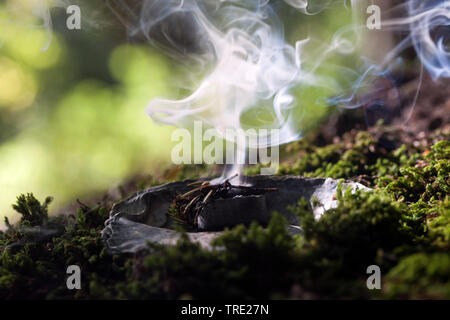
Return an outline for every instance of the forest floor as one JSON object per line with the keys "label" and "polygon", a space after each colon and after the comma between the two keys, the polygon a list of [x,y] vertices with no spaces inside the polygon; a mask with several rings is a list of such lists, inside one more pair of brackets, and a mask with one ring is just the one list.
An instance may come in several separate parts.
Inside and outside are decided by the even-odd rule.
{"label": "forest floor", "polygon": [[[78,208],[67,207],[61,215],[47,215],[51,197],[40,202],[32,194],[20,195],[13,209],[21,214],[21,220],[13,226],[7,222],[8,229],[0,234],[0,299],[125,299],[232,298],[355,299],[437,299],[450,299],[450,85],[437,85],[428,80],[424,82],[414,110],[410,107],[414,100],[417,81],[413,80],[401,86],[396,97],[401,107],[369,105],[359,109],[335,114],[326,120],[323,126],[303,139],[283,147],[281,167],[278,174],[292,174],[310,177],[326,177],[356,181],[374,189],[370,192],[359,191],[353,194],[341,188],[337,192],[338,207],[327,211],[320,220],[315,220],[307,202],[301,201],[292,210],[300,217],[303,234],[292,237],[287,233],[283,217],[275,214],[266,229],[256,224],[234,227],[216,240],[214,245],[222,249],[208,251],[184,237],[174,246],[151,245],[137,254],[108,254],[100,234],[113,203],[139,190],[169,181],[211,175],[211,169],[204,166],[172,166],[157,176],[132,178],[121,187],[102,196],[82,200],[96,205],[79,204]],[[69,265],[79,265],[82,271],[82,290],[68,290],[66,286],[66,270]],[[366,268],[371,265],[379,265],[382,275],[381,290],[368,290]],[[260,168],[247,168],[247,174],[258,173]],[[382,114],[385,122],[376,124],[378,116]],[[379,93],[392,97],[392,92]]]}

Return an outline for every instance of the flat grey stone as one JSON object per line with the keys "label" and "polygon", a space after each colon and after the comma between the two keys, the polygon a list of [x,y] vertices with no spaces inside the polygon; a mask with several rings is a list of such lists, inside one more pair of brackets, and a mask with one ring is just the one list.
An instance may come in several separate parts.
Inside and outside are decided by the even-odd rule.
{"label": "flat grey stone", "polygon": [[[149,242],[164,245],[174,245],[180,237],[180,233],[171,229],[154,227],[142,223],[138,223],[121,216],[120,214],[117,214],[106,221],[102,234],[104,240],[107,248],[110,253],[133,253],[146,248]],[[211,241],[222,233],[220,232],[199,232],[197,233],[188,233],[190,240],[199,243],[204,249],[211,249]]]}
{"label": "flat grey stone", "polygon": [[198,217],[198,226],[199,230],[203,231],[222,230],[227,227],[232,227],[241,224],[249,225],[253,220],[265,225],[270,221],[271,215],[267,208],[265,195],[252,195],[250,196],[236,196],[232,198],[222,199],[217,199],[210,202],[208,204],[201,212]]}
{"label": "flat grey stone", "polygon": [[[199,216],[199,229],[216,231],[242,223],[247,224],[254,220],[266,225],[274,211],[284,215],[290,225],[288,229],[290,234],[296,234],[301,233],[300,222],[295,214],[288,210],[289,206],[296,205],[301,198],[305,198],[313,204],[313,198],[320,204],[312,209],[317,220],[325,211],[337,206],[336,194],[337,180],[326,178],[306,178],[298,176],[254,176],[245,178],[247,183],[257,188],[278,188],[278,191],[270,192],[260,196],[239,196],[227,199],[217,199],[209,204]],[[135,252],[146,247],[148,242],[171,245],[176,243],[180,236],[178,232],[167,228],[167,211],[174,198],[179,194],[184,193],[192,188],[187,185],[195,180],[174,182],[140,191],[123,201],[113,206],[102,234],[108,250],[113,253],[124,252]],[[210,249],[212,240],[221,234],[221,232],[197,232],[188,234],[192,241],[200,243],[204,248]],[[350,187],[354,190],[358,189],[371,190],[358,183],[344,183],[344,187]]]}
{"label": "flat grey stone", "polygon": [[163,227],[167,222],[167,216],[166,214],[172,201],[178,194],[187,192],[190,188],[187,185],[195,180],[190,180],[188,181],[179,181],[166,184],[159,186],[152,187],[146,190],[138,192],[125,200],[114,205],[110,214],[111,217],[120,212],[130,220],[156,227]]}

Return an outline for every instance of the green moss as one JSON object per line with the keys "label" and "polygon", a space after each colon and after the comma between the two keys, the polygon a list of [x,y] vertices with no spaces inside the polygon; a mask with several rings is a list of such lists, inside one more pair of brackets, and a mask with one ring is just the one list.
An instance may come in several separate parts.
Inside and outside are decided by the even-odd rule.
{"label": "green moss", "polygon": [[[124,261],[123,257],[110,256],[106,252],[100,233],[107,215],[105,208],[88,208],[80,209],[76,216],[66,216],[48,217],[48,197],[42,205],[31,193],[26,196],[18,196],[18,202],[14,207],[23,217],[16,227],[10,226],[0,239],[1,252],[0,257],[0,297],[4,299],[41,298],[50,298],[87,297],[86,292],[71,292],[66,287],[66,270],[69,265],[76,264],[80,266],[82,270],[90,270],[86,274],[86,281],[100,273],[104,282],[108,279],[124,279],[123,272],[123,262],[116,264],[117,259]],[[32,218],[33,228],[28,227]],[[40,225],[35,224],[39,221]]]}
{"label": "green moss", "polygon": [[[95,298],[109,299],[226,298],[304,298],[308,297],[331,298],[449,298],[449,263],[450,233],[449,172],[450,154],[448,141],[441,141],[426,149],[405,144],[387,151],[379,141],[367,133],[359,133],[354,138],[328,146],[318,147],[302,142],[292,146],[291,155],[302,155],[295,165],[285,165],[283,172],[341,178],[349,178],[366,175],[368,184],[376,188],[373,192],[343,190],[341,183],[337,193],[338,207],[326,212],[320,220],[315,220],[308,202],[304,200],[290,209],[300,216],[303,234],[292,237],[286,231],[286,221],[275,213],[267,229],[253,223],[250,227],[239,226],[228,231],[214,242],[216,250],[206,251],[185,236],[173,247],[150,245],[148,249],[136,254],[108,255],[100,234],[108,215],[108,205],[90,208],[84,205],[73,215],[48,216],[49,198],[41,203],[30,194],[19,196],[15,208],[21,215],[21,220],[0,234],[0,298],[90,299]],[[383,290],[376,292],[366,289],[366,267],[373,264],[379,265],[382,271]],[[82,272],[82,290],[69,291],[66,287],[66,267],[72,264],[80,265]],[[173,175],[186,174],[183,169]]]}
{"label": "green moss", "polygon": [[[35,226],[44,224],[48,218],[48,205],[54,200],[50,197],[46,198],[42,205],[33,195],[29,193],[30,194],[25,195],[21,195],[17,197],[17,203],[12,206],[14,210],[18,212],[21,216],[20,225]],[[9,222],[6,224],[10,226]]]}
{"label": "green moss", "polygon": [[397,199],[409,202],[442,200],[446,195],[450,194],[450,141],[441,141],[431,147],[431,151],[423,158],[419,164],[412,166],[405,166],[399,169],[399,177],[387,185],[386,190],[393,194]]}
{"label": "green moss", "polygon": [[450,250],[450,198],[446,197],[444,201],[440,202],[438,205],[431,207],[428,211],[428,225],[430,236],[431,241],[437,246],[443,249]]}
{"label": "green moss", "polygon": [[386,282],[386,293],[388,297],[418,299],[450,299],[450,253],[440,253],[416,253],[404,258],[388,273]]}
{"label": "green moss", "polygon": [[[401,173],[401,168],[405,166],[412,166],[416,164],[417,160],[424,159],[423,153],[425,149],[411,145],[402,144],[397,147],[395,145],[402,140],[399,132],[384,132],[377,137],[374,133],[363,132],[348,134],[342,139],[333,144],[319,147],[312,142],[307,140],[300,143],[296,143],[297,147],[290,146],[286,148],[290,150],[291,155],[286,162],[281,164],[279,174],[293,174],[311,177],[326,177],[347,179],[361,177],[365,178],[364,183],[370,186],[385,186],[396,179]],[[448,151],[443,145],[438,147],[441,157],[448,157]],[[247,173],[256,174],[258,170],[254,168]],[[295,158],[300,155],[299,159]]]}
{"label": "green moss", "polygon": [[415,235],[409,233],[404,224],[405,206],[396,204],[386,195],[381,192],[366,193],[359,191],[353,194],[348,191],[343,193],[338,193],[339,207],[326,212],[321,219],[315,220],[313,214],[302,205],[294,211],[300,216],[304,233],[304,241],[301,250],[301,261],[303,273],[302,282],[309,290],[313,290],[327,297],[341,297],[345,296],[366,297],[370,294],[365,286],[364,276],[366,267],[375,263],[382,268],[391,268],[394,262],[387,258],[395,254],[405,246],[411,248],[414,244]]}

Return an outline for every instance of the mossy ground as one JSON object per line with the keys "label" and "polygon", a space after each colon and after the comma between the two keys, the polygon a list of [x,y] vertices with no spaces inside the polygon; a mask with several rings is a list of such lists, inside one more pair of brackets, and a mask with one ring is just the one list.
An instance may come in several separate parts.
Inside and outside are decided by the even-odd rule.
{"label": "mossy ground", "polygon": [[[42,205],[31,194],[19,196],[14,208],[23,218],[0,234],[0,299],[73,299],[106,299],[239,298],[450,298],[450,142],[448,130],[440,130],[427,137],[406,138],[401,130],[375,128],[374,131],[350,133],[328,145],[318,146],[309,138],[287,146],[284,153],[286,159],[279,173],[351,179],[372,187],[375,191],[351,193],[341,188],[337,194],[339,206],[327,212],[316,222],[307,203],[303,201],[291,209],[300,216],[304,235],[292,237],[287,234],[284,219],[276,213],[266,229],[253,223],[250,227],[239,226],[228,231],[214,242],[220,250],[206,251],[184,238],[175,246],[169,247],[151,245],[148,249],[137,254],[108,255],[100,235],[109,211],[108,204],[92,208],[83,205],[74,215],[48,216],[49,197]],[[80,265],[82,272],[82,289],[70,291],[66,287],[66,267],[73,264]],[[366,286],[366,268],[374,264],[380,266],[382,274],[382,290],[368,290]],[[187,174],[184,168],[180,174]]]}

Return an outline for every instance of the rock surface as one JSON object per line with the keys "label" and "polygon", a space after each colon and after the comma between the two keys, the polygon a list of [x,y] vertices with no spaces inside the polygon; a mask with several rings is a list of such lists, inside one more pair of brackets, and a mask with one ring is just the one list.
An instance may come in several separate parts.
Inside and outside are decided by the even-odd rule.
{"label": "rock surface", "polygon": [[226,227],[232,227],[238,224],[243,224],[248,225],[253,221],[257,221],[261,224],[266,225],[270,220],[271,215],[267,207],[265,195],[253,195],[251,196],[237,196],[227,199],[217,199],[210,202],[201,212],[198,217],[198,230],[205,231],[222,230]]}
{"label": "rock surface", "polygon": [[[290,225],[289,231],[292,235],[300,232],[298,217],[286,208],[291,205],[295,205],[302,197],[308,200],[312,203],[314,198],[319,204],[312,208],[317,219],[327,210],[337,206],[336,194],[337,180],[321,178],[306,178],[298,176],[254,176],[246,178],[246,182],[257,188],[278,188],[278,191],[267,193],[261,196],[239,196],[229,199],[218,199],[211,202],[199,216],[199,229],[216,231],[242,223],[247,224],[255,220],[265,225],[270,219],[271,215],[275,211],[285,216]],[[180,235],[176,231],[166,228],[167,220],[167,212],[174,197],[191,189],[188,185],[192,180],[169,183],[141,191],[114,206],[110,213],[110,218],[105,223],[105,228],[102,233],[108,250],[113,253],[122,252],[134,252],[146,247],[148,242],[171,245],[176,243]],[[210,249],[212,240],[221,234],[221,232],[197,232],[188,234],[192,241],[200,243],[204,248]],[[353,189],[369,189],[358,183],[344,183],[344,187],[349,186]]]}
{"label": "rock surface", "polygon": [[[163,228],[153,227],[145,224],[132,221],[118,214],[106,221],[106,226],[102,233],[104,239],[108,250],[111,253],[132,252],[136,252],[147,247],[147,242],[168,245],[174,245],[180,237],[180,233],[174,230]],[[210,245],[212,240],[221,234],[221,232],[200,232],[196,233],[187,233],[191,241],[200,243],[203,248],[210,249]]]}

